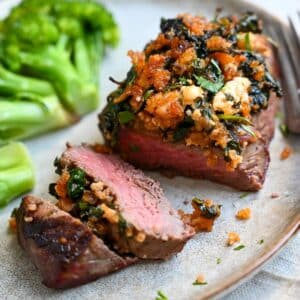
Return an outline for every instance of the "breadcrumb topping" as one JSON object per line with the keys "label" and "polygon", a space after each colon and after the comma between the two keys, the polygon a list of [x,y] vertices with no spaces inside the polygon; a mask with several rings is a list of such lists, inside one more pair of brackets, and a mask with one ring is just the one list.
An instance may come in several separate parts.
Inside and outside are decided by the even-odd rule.
{"label": "breadcrumb topping", "polygon": [[251,209],[249,208],[245,208],[240,210],[236,213],[236,218],[240,220],[246,220],[251,218]]}
{"label": "breadcrumb topping", "polygon": [[[198,147],[205,150],[213,147],[221,150],[224,154],[225,163],[232,169],[237,168],[242,162],[242,153],[247,144],[255,142],[259,138],[251,122],[254,114],[267,107],[270,93],[275,92],[280,96],[281,90],[277,81],[273,79],[267,68],[264,58],[270,56],[271,47],[266,37],[262,35],[262,23],[253,13],[247,13],[239,17],[235,16],[223,17],[210,21],[203,17],[189,14],[182,14],[173,19],[161,19],[161,33],[145,47],[143,51],[129,51],[127,55],[131,58],[132,66],[125,80],[119,84],[119,88],[107,97],[109,104],[102,115],[101,127],[107,141],[113,143],[119,129],[119,114],[125,112],[127,118],[120,120],[121,126],[129,126],[139,131],[148,131],[168,141],[184,143],[188,146]],[[211,162],[208,155],[207,164]]]}
{"label": "breadcrumb topping", "polygon": [[228,234],[227,245],[230,246],[231,246],[236,243],[240,241],[240,237],[237,233],[233,232],[229,232]]}
{"label": "breadcrumb topping", "polygon": [[280,159],[283,160],[284,160],[288,159],[291,155],[293,151],[291,147],[290,146],[286,146],[282,151],[280,155]]}

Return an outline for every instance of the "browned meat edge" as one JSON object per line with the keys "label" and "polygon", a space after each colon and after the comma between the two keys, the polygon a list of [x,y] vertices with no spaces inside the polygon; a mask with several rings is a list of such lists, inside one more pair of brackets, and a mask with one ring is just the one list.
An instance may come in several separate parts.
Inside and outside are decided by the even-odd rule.
{"label": "browned meat edge", "polygon": [[54,205],[47,201],[31,196],[26,196],[23,200],[17,214],[17,232],[19,242],[41,273],[45,285],[51,288],[68,288],[77,286],[94,280],[100,277],[134,263],[137,259],[125,258],[121,257],[113,252],[82,223],[68,214],[60,210]]}

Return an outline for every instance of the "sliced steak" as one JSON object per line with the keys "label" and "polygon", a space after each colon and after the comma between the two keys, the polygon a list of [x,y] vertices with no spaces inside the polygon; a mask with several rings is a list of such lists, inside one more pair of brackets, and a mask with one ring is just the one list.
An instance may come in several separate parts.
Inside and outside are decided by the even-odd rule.
{"label": "sliced steak", "polygon": [[27,196],[23,200],[17,214],[17,229],[18,239],[20,244],[28,254],[42,275],[44,284],[49,287],[54,288],[68,288],[83,284],[94,280],[102,276],[132,264],[137,259],[125,258],[121,257],[112,251],[104,244],[102,240],[95,236],[88,227],[79,221],[49,202],[37,198],[32,196]]}
{"label": "sliced steak", "polygon": [[[153,180],[112,154],[98,153],[88,146],[81,146],[77,147],[69,147],[63,154],[60,160],[60,167],[64,169],[62,176],[55,187],[59,200],[59,206],[64,207],[64,203],[70,199],[63,199],[64,194],[63,189],[68,187],[72,178],[72,170],[78,168],[84,171],[88,181],[85,185],[85,190],[79,200],[70,207],[70,212],[77,215],[79,206],[79,217],[85,218],[86,214],[82,213],[82,206],[86,208],[88,202],[90,207],[99,209],[101,213],[97,218],[93,215],[85,221],[101,236],[111,242],[119,253],[130,253],[140,258],[155,259],[165,259],[182,250],[187,240],[195,234],[194,230],[180,219],[177,211],[173,209],[165,197],[159,184]],[[72,198],[71,194],[66,191],[67,197]],[[65,177],[70,178],[66,181],[62,179]]]}

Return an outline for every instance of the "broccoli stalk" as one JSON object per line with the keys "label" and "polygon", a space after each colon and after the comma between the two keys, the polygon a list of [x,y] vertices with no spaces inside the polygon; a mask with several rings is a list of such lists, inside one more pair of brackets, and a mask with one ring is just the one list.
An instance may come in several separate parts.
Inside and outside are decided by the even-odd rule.
{"label": "broccoli stalk", "polygon": [[32,189],[34,185],[34,171],[32,162],[26,149],[23,144],[19,143],[12,143],[0,148],[0,207],[7,205],[11,200],[24,193]]}
{"label": "broccoli stalk", "polygon": [[[96,85],[82,77],[80,73],[76,69],[69,59],[70,55],[66,50],[59,47],[51,46],[40,50],[36,53],[21,51],[17,53],[15,58],[19,61],[22,68],[26,70],[29,74],[48,81],[51,82],[65,107],[73,113],[80,116],[96,109],[98,105],[98,91]],[[82,51],[79,55],[83,56],[86,52]]]}
{"label": "broccoli stalk", "polygon": [[119,30],[111,14],[100,4],[93,1],[69,0],[49,0],[45,1],[29,0],[23,0],[21,4],[13,9],[11,13],[0,25],[0,61],[12,71],[27,76],[33,76],[50,82],[54,88],[65,108],[75,115],[80,116],[92,111],[98,106],[98,86],[99,64],[104,53],[105,45],[116,46],[119,40]]}
{"label": "broccoli stalk", "polygon": [[48,82],[18,75],[10,72],[0,65],[0,96],[0,123],[0,144],[13,140],[22,139],[67,126],[77,120],[65,110],[57,97],[53,88]]}

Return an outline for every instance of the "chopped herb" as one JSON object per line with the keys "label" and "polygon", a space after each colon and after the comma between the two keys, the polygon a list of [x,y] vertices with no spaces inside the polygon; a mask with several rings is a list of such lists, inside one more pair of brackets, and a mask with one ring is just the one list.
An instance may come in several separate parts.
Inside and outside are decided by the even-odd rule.
{"label": "chopped herb", "polygon": [[198,282],[197,279],[194,283],[193,281],[193,285],[207,285],[207,282]]}
{"label": "chopped herb", "polygon": [[215,205],[215,204],[210,206],[206,205],[206,201],[195,197],[195,198],[192,199],[192,202],[196,204],[199,208],[203,217],[208,218],[214,218],[220,215],[220,213],[221,205]]}
{"label": "chopped herb", "polygon": [[119,224],[118,222],[119,229],[121,233],[124,233],[127,227],[127,223],[125,219],[120,215],[119,218]]}
{"label": "chopped herb", "polygon": [[221,70],[217,61],[213,59],[211,59],[211,63],[214,67],[216,70],[218,75],[222,74],[222,70]]}
{"label": "chopped herb", "polygon": [[258,110],[254,107],[265,108],[268,106],[268,95],[265,95],[259,87],[252,83],[251,88],[249,93],[249,97],[250,95],[252,99],[251,107],[252,105],[252,110],[256,111]]}
{"label": "chopped herb", "polygon": [[119,112],[118,117],[120,124],[126,124],[133,120],[135,116],[132,112],[128,111],[121,111],[123,112]]}
{"label": "chopped herb", "polygon": [[144,100],[147,100],[154,92],[154,90],[152,89],[150,89],[146,91],[143,96]]}
{"label": "chopped herb", "polygon": [[260,245],[264,243],[264,240],[262,239],[258,241],[258,245],[259,243]]}
{"label": "chopped herb", "polygon": [[213,93],[217,93],[223,86],[224,84],[223,80],[221,81],[213,82],[208,80],[202,76],[193,75],[196,80],[198,85],[209,91]]}
{"label": "chopped herb", "polygon": [[155,300],[168,300],[168,298],[163,292],[159,290],[158,292],[157,290],[157,298],[156,296]]}
{"label": "chopped herb", "polygon": [[104,214],[103,210],[99,207],[90,207],[89,212],[89,216],[93,216],[94,217],[99,218]]}
{"label": "chopped herb", "polygon": [[80,219],[85,219],[91,217],[100,218],[104,213],[100,207],[95,207],[86,202],[82,201],[78,201],[75,206],[78,212]]}
{"label": "chopped herb", "polygon": [[242,123],[240,127],[245,131],[251,135],[251,136],[256,137],[256,135],[254,131],[253,132],[252,128],[247,125],[243,124]]}
{"label": "chopped herb", "polygon": [[246,245],[242,245],[242,244],[238,246],[233,249],[234,251],[238,251],[246,247],[244,246]]}
{"label": "chopped herb", "polygon": [[178,127],[175,131],[173,135],[173,140],[176,142],[181,140],[186,137],[187,133],[188,135],[189,128],[185,127]]}
{"label": "chopped herb", "polygon": [[178,125],[174,132],[173,136],[173,140],[176,142],[181,140],[185,138],[188,133],[190,129],[194,124],[194,122],[191,117],[187,116],[186,116],[182,122]]}
{"label": "chopped herb", "polygon": [[78,203],[78,207],[80,210],[81,211],[85,211],[89,209],[89,204],[88,203],[83,201],[79,201]]}
{"label": "chopped herb", "polygon": [[279,125],[279,128],[283,136],[287,137],[289,134],[289,129],[287,125],[283,123]]}
{"label": "chopped herb", "polygon": [[130,151],[132,152],[136,152],[135,153],[140,151],[140,148],[136,145],[133,144],[128,147],[130,147]]}
{"label": "chopped herb", "polygon": [[58,198],[58,195],[55,188],[56,187],[56,183],[52,183],[50,184],[49,185],[49,186],[48,190],[49,194],[55,197],[56,198]]}
{"label": "chopped herb", "polygon": [[218,115],[217,115],[220,120],[224,120],[234,122],[242,123],[247,125],[251,125],[251,121],[248,119],[244,117],[236,115],[230,115],[220,114]]}
{"label": "chopped herb", "polygon": [[217,258],[217,264],[220,264],[221,262],[221,258]]}
{"label": "chopped herb", "polygon": [[131,85],[133,83],[136,78],[137,74],[134,68],[132,67],[128,73],[127,72],[127,77],[125,85],[128,86],[126,85]]}
{"label": "chopped herb", "polygon": [[86,175],[84,171],[78,168],[75,168],[70,171],[70,177],[67,183],[67,193],[70,199],[76,201],[82,198],[82,197],[84,190],[84,186],[86,183]]}
{"label": "chopped herb", "polygon": [[188,79],[182,76],[181,78],[180,76],[178,80],[180,85],[188,85],[189,83],[188,84]]}
{"label": "chopped herb", "polygon": [[239,142],[234,140],[230,140],[227,144],[227,146],[224,151],[225,160],[228,161],[230,161],[229,151],[231,150],[235,150],[237,154],[241,154],[242,151],[241,146]]}
{"label": "chopped herb", "polygon": [[262,31],[262,24],[255,13],[251,12],[248,12],[244,14],[244,15],[240,20],[240,21],[238,24],[237,28],[239,32],[248,32],[250,31],[254,33],[261,33]]}
{"label": "chopped herb", "polygon": [[62,167],[60,161],[60,160],[57,156],[54,161],[54,166],[56,169],[55,168],[55,173],[61,175],[62,173]]}
{"label": "chopped herb", "polygon": [[244,193],[239,196],[240,200],[241,199],[246,197],[250,194],[247,192]]}
{"label": "chopped herb", "polygon": [[118,130],[119,132],[119,127],[118,114],[120,110],[120,105],[118,104],[113,103],[113,98],[112,98],[108,104],[101,114],[99,118],[100,120],[100,124],[99,126],[105,136],[109,136],[110,138],[110,142],[109,142],[112,147],[116,144],[117,140]]}
{"label": "chopped herb", "polygon": [[250,34],[248,31],[245,35],[245,46],[246,50],[250,52],[252,51],[250,38]]}

